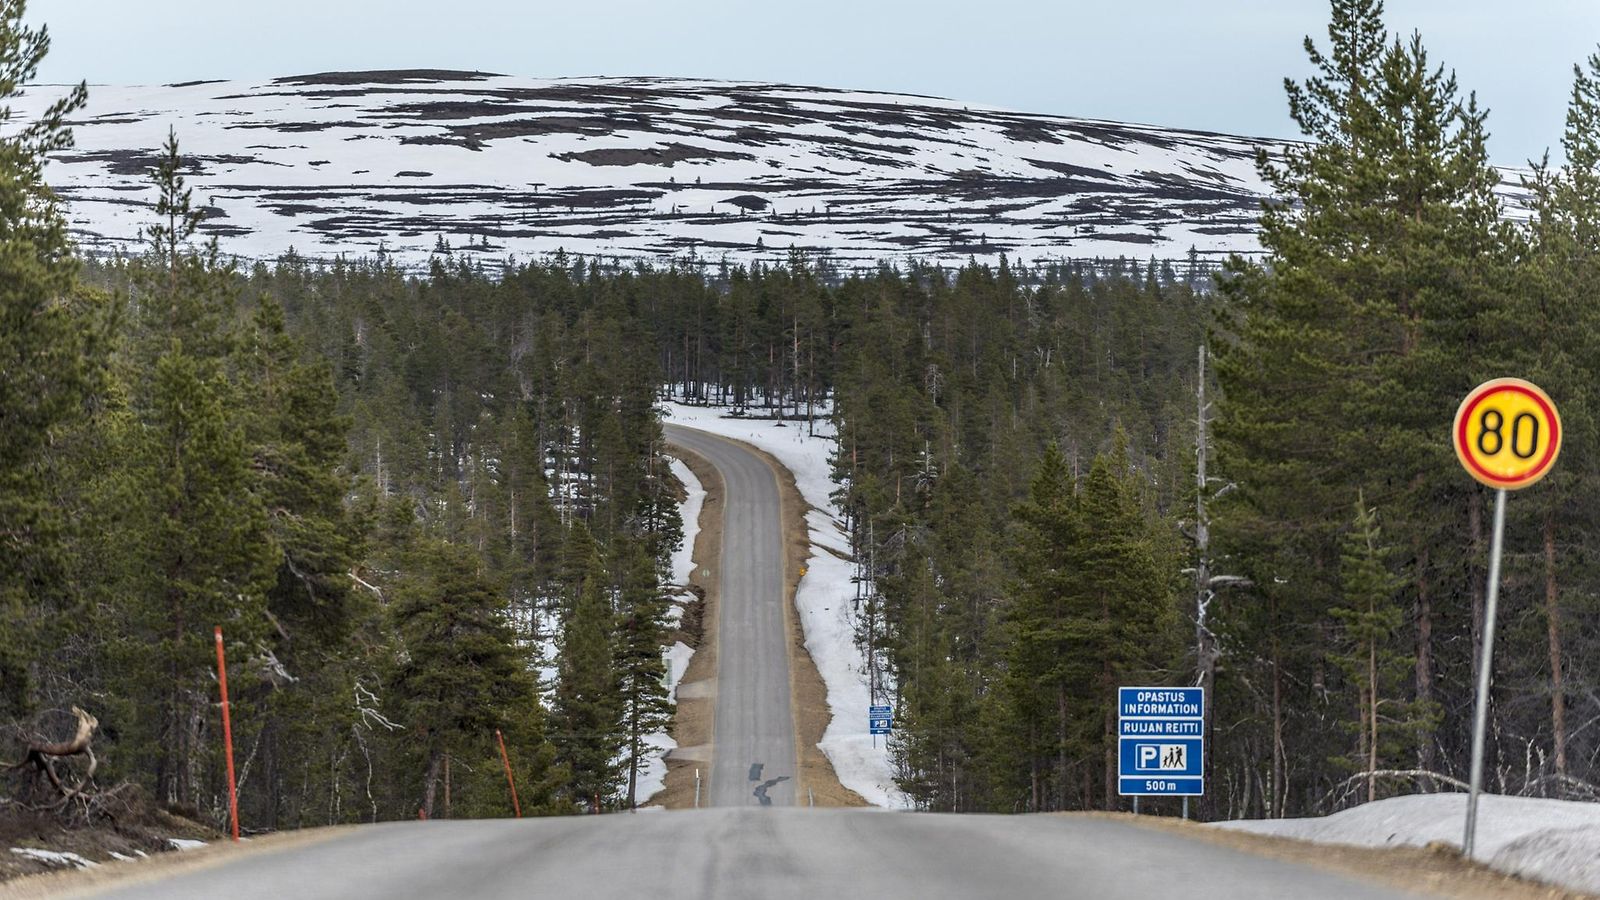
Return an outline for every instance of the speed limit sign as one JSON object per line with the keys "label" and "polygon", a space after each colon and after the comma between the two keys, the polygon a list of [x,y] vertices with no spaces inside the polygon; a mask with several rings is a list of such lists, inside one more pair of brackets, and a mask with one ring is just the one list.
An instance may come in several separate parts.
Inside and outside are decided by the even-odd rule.
{"label": "speed limit sign", "polygon": [[1462,465],[1473,478],[1490,487],[1516,491],[1535,483],[1549,471],[1560,451],[1562,438],[1561,420],[1554,404],[1540,387],[1521,379],[1501,378],[1486,382],[1470,392],[1457,411],[1453,430],[1455,451]]}
{"label": "speed limit sign", "polygon": [[1457,410],[1451,437],[1458,460],[1474,479],[1496,490],[1475,701],[1468,798],[1462,851],[1470,861],[1473,857],[1479,796],[1483,778],[1485,734],[1502,551],[1507,492],[1527,487],[1545,476],[1559,455],[1563,431],[1557,409],[1547,394],[1533,383],[1514,378],[1499,378],[1481,384],[1467,395]]}

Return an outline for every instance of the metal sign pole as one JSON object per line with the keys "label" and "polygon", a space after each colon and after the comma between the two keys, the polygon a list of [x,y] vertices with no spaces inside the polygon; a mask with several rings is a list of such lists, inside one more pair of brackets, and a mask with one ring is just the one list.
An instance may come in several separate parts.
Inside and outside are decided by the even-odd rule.
{"label": "metal sign pole", "polygon": [[1470,785],[1462,853],[1469,859],[1473,857],[1478,800],[1481,790],[1489,689],[1502,551],[1506,497],[1506,489],[1496,491],[1496,501],[1493,525],[1488,586],[1485,600],[1483,641],[1477,682],[1470,775]]}

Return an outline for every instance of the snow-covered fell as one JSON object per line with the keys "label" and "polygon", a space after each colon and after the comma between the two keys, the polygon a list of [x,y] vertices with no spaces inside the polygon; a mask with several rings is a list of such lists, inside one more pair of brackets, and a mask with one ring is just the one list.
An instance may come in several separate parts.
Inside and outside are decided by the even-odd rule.
{"label": "snow-covered fell", "polygon": [[[826,252],[844,264],[913,258],[950,261],[1008,253],[1015,259],[1183,257],[1192,246],[1207,258],[1256,249],[1255,218],[1265,188],[1254,170],[1254,153],[1271,142],[1218,134],[1017,112],[926,97],[769,84],[650,78],[535,79],[475,73],[421,70],[329,73],[261,81],[222,81],[160,86],[91,86],[89,105],[72,117],[78,146],[58,155],[47,176],[65,198],[74,235],[90,251],[129,246],[152,219],[155,195],[146,178],[170,126],[189,160],[186,175],[225,253],[268,259],[292,247],[309,257],[387,253],[401,266],[423,266],[442,237],[456,251],[491,261],[556,251],[628,258],[781,259],[793,248]],[[37,85],[15,105],[22,121],[65,88]]]}

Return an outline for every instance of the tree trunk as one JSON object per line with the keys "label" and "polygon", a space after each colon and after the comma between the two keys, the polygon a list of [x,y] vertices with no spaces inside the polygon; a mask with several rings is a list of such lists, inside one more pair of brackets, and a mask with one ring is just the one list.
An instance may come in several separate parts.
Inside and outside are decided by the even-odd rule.
{"label": "tree trunk", "polygon": [[440,780],[443,758],[443,754],[439,749],[435,748],[430,751],[425,783],[424,794],[422,800],[422,808],[425,818],[432,819],[435,813],[434,807],[437,790]]}
{"label": "tree trunk", "polygon": [[1057,798],[1057,811],[1067,809],[1067,733],[1068,711],[1066,691],[1064,684],[1058,684],[1058,725]]}
{"label": "tree trunk", "polygon": [[[1105,795],[1103,799],[1104,808],[1109,811],[1114,810],[1119,796],[1117,780],[1118,772],[1117,703],[1111,702],[1105,704],[1103,750]],[[1115,696],[1117,682],[1108,660],[1104,665],[1103,676],[1105,685],[1103,689]]]}
{"label": "tree trunk", "polygon": [[636,795],[639,753],[639,736],[637,726],[630,724],[627,798],[627,807],[631,810],[637,808]]}
{"label": "tree trunk", "polygon": [[[1424,704],[1432,702],[1433,698],[1432,631],[1433,617],[1426,573],[1430,553],[1418,540],[1415,582],[1417,594],[1417,605],[1416,660],[1415,669],[1417,701]],[[1432,772],[1434,764],[1434,747],[1432,735],[1424,734],[1420,736],[1418,749],[1419,769]],[[1430,779],[1424,779],[1420,786],[1423,791],[1432,791],[1434,787]]]}
{"label": "tree trunk", "polygon": [[1272,701],[1273,745],[1269,818],[1280,817],[1284,808],[1283,797],[1285,776],[1284,769],[1285,750],[1284,745],[1282,709],[1282,687],[1280,649],[1275,637],[1272,642]]}
{"label": "tree trunk", "polygon": [[1551,718],[1554,747],[1554,762],[1557,774],[1564,777],[1567,773],[1565,707],[1557,573],[1555,549],[1555,524],[1553,514],[1546,514],[1544,526],[1545,593],[1549,650],[1552,683]]}
{"label": "tree trunk", "polygon": [[[1379,728],[1378,711],[1378,675],[1376,659],[1376,638],[1369,636],[1369,658],[1368,679],[1369,685],[1367,693],[1369,726],[1368,727],[1368,757],[1367,802],[1372,803],[1375,799]],[[1373,610],[1369,603],[1369,613]]]}

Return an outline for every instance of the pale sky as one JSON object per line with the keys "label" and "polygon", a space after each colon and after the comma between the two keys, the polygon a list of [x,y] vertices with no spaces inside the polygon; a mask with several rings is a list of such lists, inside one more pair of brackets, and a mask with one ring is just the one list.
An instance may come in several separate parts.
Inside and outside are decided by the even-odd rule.
{"label": "pale sky", "polygon": [[[150,0],[31,0],[28,21],[48,24],[54,40],[41,80],[144,84],[215,78],[260,79],[338,69],[455,68],[534,76],[649,75],[768,81],[925,94],[1034,112],[1073,115],[1273,137],[1296,137],[1286,112],[1281,79],[1306,73],[1301,39],[1309,33],[1325,45],[1326,0],[753,0]],[[1433,59],[1455,69],[1462,84],[1490,108],[1491,151],[1496,163],[1516,166],[1558,144],[1574,65],[1600,45],[1600,0],[1388,0],[1388,21],[1393,32],[1420,30]]]}

